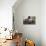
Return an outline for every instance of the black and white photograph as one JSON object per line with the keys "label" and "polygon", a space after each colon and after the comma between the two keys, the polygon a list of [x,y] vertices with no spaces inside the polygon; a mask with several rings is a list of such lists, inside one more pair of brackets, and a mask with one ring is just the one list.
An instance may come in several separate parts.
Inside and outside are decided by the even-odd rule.
{"label": "black and white photograph", "polygon": [[36,17],[34,16],[29,16],[23,20],[23,24],[35,24],[36,22]]}

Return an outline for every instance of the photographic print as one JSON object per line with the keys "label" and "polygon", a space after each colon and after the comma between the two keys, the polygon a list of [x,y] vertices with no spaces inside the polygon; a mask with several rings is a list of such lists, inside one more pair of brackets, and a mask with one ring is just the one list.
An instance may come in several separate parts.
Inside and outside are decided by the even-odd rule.
{"label": "photographic print", "polygon": [[35,24],[36,22],[36,17],[34,16],[29,16],[23,20],[23,24]]}

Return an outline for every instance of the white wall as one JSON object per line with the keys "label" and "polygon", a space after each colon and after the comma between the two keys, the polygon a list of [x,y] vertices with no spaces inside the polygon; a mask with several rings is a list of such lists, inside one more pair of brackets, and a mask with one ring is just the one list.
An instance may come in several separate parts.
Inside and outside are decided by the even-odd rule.
{"label": "white wall", "polygon": [[10,29],[12,28],[12,7],[16,1],[17,0],[0,0],[0,27],[6,27]]}
{"label": "white wall", "polygon": [[46,0],[42,0],[41,3],[41,34],[42,42],[42,46],[46,46]]}
{"label": "white wall", "polygon": [[[17,32],[22,32],[24,37],[24,38],[28,37],[26,38],[31,39],[35,41],[36,45],[37,46],[41,46],[41,22],[40,24],[41,20],[41,0],[23,0],[23,2],[12,10],[16,10],[14,11],[15,21],[15,29],[19,31]],[[24,25],[23,23],[23,19],[28,16],[35,16],[36,18],[36,24],[34,25]],[[15,5],[14,4],[14,6],[15,6]]]}

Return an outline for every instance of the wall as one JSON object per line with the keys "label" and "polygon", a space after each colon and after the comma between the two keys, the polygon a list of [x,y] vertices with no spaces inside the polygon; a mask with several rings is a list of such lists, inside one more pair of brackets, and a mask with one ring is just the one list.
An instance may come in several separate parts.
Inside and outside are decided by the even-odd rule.
{"label": "wall", "polygon": [[15,0],[0,0],[0,27],[6,27],[10,29],[12,29],[12,8],[13,4],[17,1]]}
{"label": "wall", "polygon": [[[23,37],[26,39],[27,38],[35,41],[36,45],[37,46],[41,46],[41,22],[40,24],[41,20],[41,0],[23,0],[16,8],[15,6],[17,5],[14,5],[14,8],[13,8],[15,23],[14,21],[15,26],[15,30],[18,30],[18,32],[22,32],[23,33]],[[34,25],[24,25],[23,23],[23,19],[28,16],[35,16],[36,18],[36,24]]]}
{"label": "wall", "polygon": [[42,46],[46,46],[46,0],[42,0],[41,3],[41,37],[42,39],[41,38],[42,42]]}

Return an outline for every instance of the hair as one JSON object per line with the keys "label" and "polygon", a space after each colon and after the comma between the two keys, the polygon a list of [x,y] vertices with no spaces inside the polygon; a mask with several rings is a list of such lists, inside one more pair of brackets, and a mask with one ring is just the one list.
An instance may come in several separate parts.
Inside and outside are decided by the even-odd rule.
{"label": "hair", "polygon": [[29,19],[32,17],[28,16],[28,20]]}

